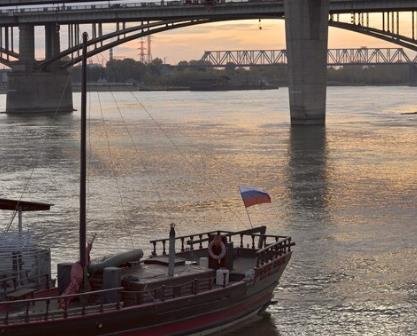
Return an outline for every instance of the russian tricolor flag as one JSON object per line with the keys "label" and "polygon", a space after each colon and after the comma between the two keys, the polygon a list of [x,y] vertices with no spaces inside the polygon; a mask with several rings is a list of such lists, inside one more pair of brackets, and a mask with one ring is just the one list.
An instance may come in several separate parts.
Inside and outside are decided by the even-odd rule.
{"label": "russian tricolor flag", "polygon": [[240,187],[240,191],[242,199],[246,208],[257,204],[267,203],[271,203],[271,198],[268,193],[265,192],[257,188],[247,187]]}

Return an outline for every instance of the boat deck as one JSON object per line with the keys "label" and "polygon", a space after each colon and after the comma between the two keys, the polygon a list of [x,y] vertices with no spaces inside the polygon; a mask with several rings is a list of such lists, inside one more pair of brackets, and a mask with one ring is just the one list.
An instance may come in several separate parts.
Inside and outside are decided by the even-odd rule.
{"label": "boat deck", "polygon": [[201,266],[192,261],[187,261],[182,258],[177,259],[174,271],[174,277],[168,277],[168,256],[165,257],[151,258],[141,263],[130,268],[123,272],[123,278],[124,282],[128,282],[129,284],[148,285],[156,282],[159,283],[168,281],[174,279],[188,277],[197,277],[203,275],[209,276],[213,274],[213,271],[207,267]]}
{"label": "boat deck", "polygon": [[239,256],[234,259],[232,272],[234,273],[245,274],[245,272],[256,267],[256,256],[250,257],[245,257]]}

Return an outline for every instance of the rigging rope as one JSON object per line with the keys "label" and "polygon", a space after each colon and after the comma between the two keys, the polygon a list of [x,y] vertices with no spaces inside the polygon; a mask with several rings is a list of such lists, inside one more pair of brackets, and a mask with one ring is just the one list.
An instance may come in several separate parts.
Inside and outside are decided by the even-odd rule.
{"label": "rigging rope", "polygon": [[[138,147],[127,125],[128,125],[124,116],[121,110],[113,91],[111,91],[111,94],[116,106],[116,108],[122,121],[127,133],[136,153],[136,154],[140,154]],[[157,184],[153,179],[151,174],[145,174],[148,176],[154,192],[158,198],[158,199],[162,204],[163,200],[163,199],[159,191],[157,190],[159,189]],[[144,171],[147,172],[151,170],[150,168],[146,166],[145,162],[141,161],[140,162],[140,163]],[[155,216],[152,212],[151,214],[153,218],[154,222],[155,223],[156,223]],[[188,221],[184,220],[182,221],[186,222]],[[167,214],[169,214],[168,211]]]}
{"label": "rigging rope", "polygon": [[[115,180],[117,189],[118,190],[119,200],[120,205],[126,229],[128,230],[130,241],[132,247],[134,246],[133,241],[133,237],[130,233],[130,230],[127,219],[126,210],[120,186],[118,177],[115,172],[114,167],[116,166],[113,154],[111,150],[111,146],[108,134],[107,128],[107,124],[105,120],[103,111],[101,98],[99,93],[97,90],[96,92],[99,104],[100,112],[103,125],[106,138],[107,148],[110,159],[110,164],[111,162],[110,168],[112,175]],[[119,224],[123,225],[122,219]]]}
{"label": "rigging rope", "polygon": [[[171,138],[167,133],[162,126],[153,116],[150,112],[138,98],[134,92],[130,91],[132,95],[137,102],[142,108],[153,122],[155,123],[157,127],[160,131],[167,139],[173,147],[178,153],[184,161],[194,172],[198,170],[194,165],[192,161],[190,161],[186,155],[181,151],[179,147]],[[222,198],[220,194],[212,184],[208,183],[207,185],[212,193],[218,198]],[[235,217],[240,223],[241,219],[237,212],[235,212],[233,208],[229,208],[229,210]]]}
{"label": "rigging rope", "polygon": [[[147,115],[155,124],[162,134],[166,137],[170,144],[178,153],[183,160],[193,171],[197,171],[196,167],[180,149],[178,145],[174,141],[167,133],[158,121],[154,117],[141,101],[138,98],[135,93],[130,90],[130,94],[131,94],[138,104],[144,110]],[[111,95],[115,103],[116,108],[125,127],[127,133],[133,146],[136,153],[139,154],[139,151],[136,143],[132,135],[125,118],[121,110],[118,102],[115,96],[113,91],[110,91]],[[147,174],[154,190],[158,197],[162,203],[162,198],[154,182],[150,176],[150,174]],[[230,211],[235,218],[241,223],[242,222],[241,217],[232,207],[227,210]],[[208,185],[210,190],[217,198],[222,197],[213,186],[209,183]],[[141,162],[144,169],[148,170],[144,163]],[[184,223],[187,221],[183,219]],[[100,56],[104,58],[101,54]]]}
{"label": "rigging rope", "polygon": [[[140,155],[140,152],[136,143],[127,125],[127,123],[125,118],[116,99],[113,91],[111,91],[111,94],[115,103],[116,107],[117,110],[123,122],[124,126],[136,153],[136,154]],[[154,190],[160,202],[163,202],[163,199],[159,191],[158,192],[158,187],[151,177],[151,174],[147,174]],[[145,166],[145,165],[142,161],[142,167],[143,167],[145,171],[149,171],[149,168]]]}

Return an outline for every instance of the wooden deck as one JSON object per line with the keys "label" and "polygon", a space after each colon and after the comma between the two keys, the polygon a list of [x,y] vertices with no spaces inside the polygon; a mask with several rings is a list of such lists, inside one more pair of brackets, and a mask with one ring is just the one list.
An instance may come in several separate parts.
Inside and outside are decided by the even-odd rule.
{"label": "wooden deck", "polygon": [[253,257],[238,257],[234,259],[232,272],[243,274],[247,271],[254,268],[256,265],[256,258],[255,256]]}
{"label": "wooden deck", "polygon": [[[199,265],[191,261],[186,261],[182,258],[176,264],[174,272],[174,277],[168,277],[168,258],[166,255],[165,257],[151,258],[138,265],[130,268],[123,273],[123,280],[129,284],[146,285],[157,282],[157,283],[168,282],[175,279],[187,277],[198,277],[202,275],[209,276],[213,274],[213,270]],[[154,262],[154,259],[158,259],[158,262]],[[159,262],[161,261],[167,261],[165,262]]]}

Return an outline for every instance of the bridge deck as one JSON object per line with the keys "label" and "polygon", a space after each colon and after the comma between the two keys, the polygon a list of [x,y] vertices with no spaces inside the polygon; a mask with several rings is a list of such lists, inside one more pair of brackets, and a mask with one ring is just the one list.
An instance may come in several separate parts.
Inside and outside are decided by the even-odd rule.
{"label": "bridge deck", "polygon": [[[258,1],[230,1],[212,6],[202,5],[185,5],[180,1],[166,1],[147,3],[134,3],[116,4],[109,2],[94,5],[86,4],[70,4],[66,2],[65,6],[52,6],[24,8],[6,8],[0,11],[0,25],[15,26],[22,23],[44,24],[50,22],[56,22],[60,24],[103,22],[154,20],[202,18],[225,19],[266,18],[280,17],[284,15],[283,0],[269,1]],[[402,11],[417,10],[416,0],[330,0],[330,13],[373,12],[393,10]]]}

